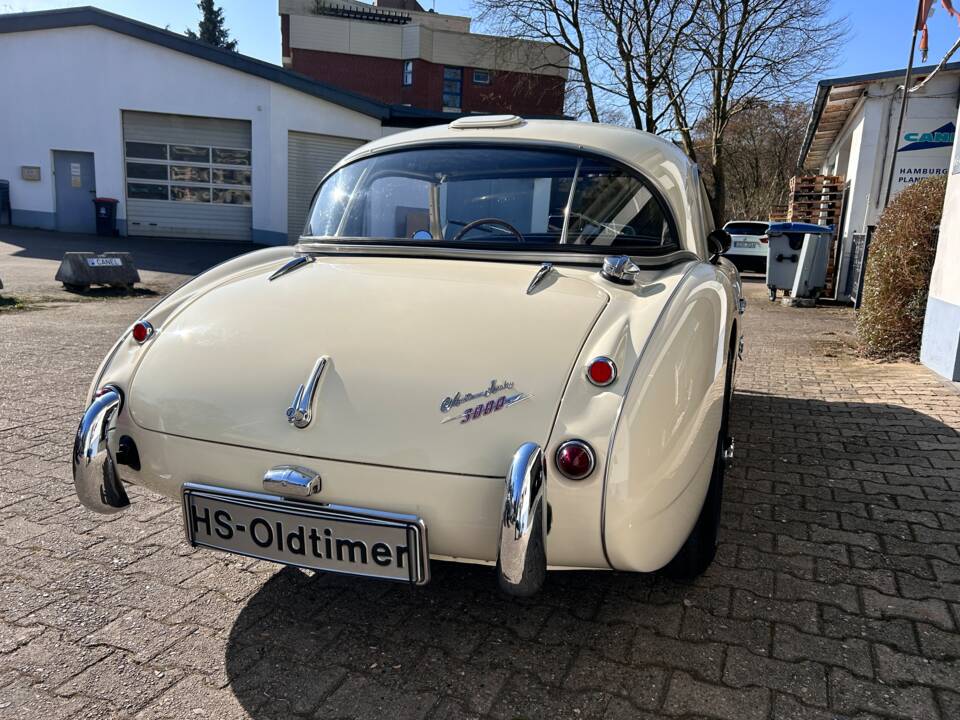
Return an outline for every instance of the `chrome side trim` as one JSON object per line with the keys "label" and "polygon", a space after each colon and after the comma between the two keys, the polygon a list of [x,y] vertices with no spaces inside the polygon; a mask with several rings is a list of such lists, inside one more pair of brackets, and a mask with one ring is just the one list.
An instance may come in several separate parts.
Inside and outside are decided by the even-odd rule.
{"label": "chrome side trim", "polygon": [[280,465],[268,469],[263,477],[263,490],[287,496],[306,497],[321,492],[321,478],[319,474],[310,469],[299,466],[289,465]]}
{"label": "chrome side trim", "polygon": [[272,281],[297,269],[315,261],[315,257],[308,255],[300,255],[288,261],[281,267],[275,271],[269,276],[268,281]]}
{"label": "chrome side trim", "polygon": [[526,289],[526,294],[531,295],[537,287],[553,269],[553,264],[548,262],[544,262],[537,271]]}
{"label": "chrome side trim", "polygon": [[[571,265],[600,266],[607,255],[572,251],[538,252],[515,250],[495,250],[460,248],[435,248],[394,244],[378,244],[361,242],[351,243],[340,243],[312,240],[308,237],[301,237],[296,251],[320,255],[391,256],[489,261],[504,261],[516,263],[536,263],[551,262],[557,265]],[[678,250],[667,254],[652,256],[631,256],[632,260],[642,268],[662,268],[683,262],[700,261],[699,257],[687,250]]]}
{"label": "chrome side trim", "polygon": [[84,413],[79,425],[74,444],[72,461],[75,489],[80,502],[89,509],[100,513],[109,514],[115,513],[130,505],[129,499],[116,472],[116,467],[108,446],[109,435],[114,420],[122,405],[122,394],[118,388],[108,385],[103,388]]}
{"label": "chrome side trim", "polygon": [[305,385],[300,385],[295,395],[293,402],[286,412],[288,422],[300,429],[306,428],[312,420],[315,395],[324,369],[329,359],[326,355],[317,360]]}
{"label": "chrome side trim", "polygon": [[547,566],[546,551],[546,469],[543,451],[538,444],[529,442],[522,445],[515,453],[505,480],[505,491],[499,541],[497,567],[498,582],[503,591],[516,597],[528,597],[537,593],[541,588],[545,579]]}
{"label": "chrome side trim", "polygon": [[654,337],[660,329],[673,302],[690,275],[705,261],[701,260],[690,265],[684,272],[662,309],[650,332],[647,336],[630,373],[617,410],[604,462],[602,486],[600,529],[601,537],[601,544],[605,559],[612,569],[617,569],[610,560],[606,544],[605,528],[607,497],[608,474],[615,440],[623,414],[624,407],[640,365]]}

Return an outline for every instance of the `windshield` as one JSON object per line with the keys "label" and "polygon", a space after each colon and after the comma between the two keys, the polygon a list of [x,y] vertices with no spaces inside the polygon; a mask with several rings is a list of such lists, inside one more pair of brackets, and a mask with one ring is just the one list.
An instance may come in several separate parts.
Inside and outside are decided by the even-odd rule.
{"label": "windshield", "polygon": [[304,234],[313,241],[384,242],[423,245],[448,245],[528,250],[538,247],[587,251],[598,246],[637,253],[664,252],[679,247],[666,212],[641,177],[609,161],[560,151],[476,145],[420,148],[377,155],[347,165],[325,179],[315,198]]}
{"label": "windshield", "polygon": [[760,222],[734,222],[728,222],[724,228],[730,235],[763,236],[767,231],[769,224]]}

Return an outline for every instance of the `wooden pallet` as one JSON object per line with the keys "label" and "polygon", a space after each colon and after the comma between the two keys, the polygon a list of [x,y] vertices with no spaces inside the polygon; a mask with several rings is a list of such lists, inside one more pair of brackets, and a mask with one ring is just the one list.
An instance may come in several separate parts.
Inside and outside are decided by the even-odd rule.
{"label": "wooden pallet", "polygon": [[835,260],[842,206],[845,177],[840,176],[822,175],[793,177],[789,182],[790,192],[787,213],[787,220],[793,222],[803,222],[835,227],[835,231],[833,235],[828,260],[826,293],[832,294],[835,281]]}

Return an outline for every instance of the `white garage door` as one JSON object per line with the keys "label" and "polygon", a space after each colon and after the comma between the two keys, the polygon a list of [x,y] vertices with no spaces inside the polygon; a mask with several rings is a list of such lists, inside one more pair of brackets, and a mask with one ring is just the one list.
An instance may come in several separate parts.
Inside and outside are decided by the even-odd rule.
{"label": "white garage door", "polygon": [[298,239],[304,227],[309,206],[319,181],[341,158],[364,143],[364,141],[290,131],[288,137],[288,235],[292,243]]}
{"label": "white garage door", "polygon": [[252,220],[252,170],[251,129],[249,121],[123,111],[123,125],[126,187],[127,229],[129,235],[142,236],[250,241]]}

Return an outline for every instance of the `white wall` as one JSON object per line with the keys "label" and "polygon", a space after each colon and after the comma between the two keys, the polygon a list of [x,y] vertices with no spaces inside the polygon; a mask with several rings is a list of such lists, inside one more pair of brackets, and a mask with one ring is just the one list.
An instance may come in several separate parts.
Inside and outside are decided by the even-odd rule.
{"label": "white wall", "polygon": [[[94,152],[98,195],[119,198],[118,218],[125,219],[122,155],[121,110],[131,110],[241,119],[252,122],[253,158],[253,229],[286,235],[286,136],[289,129],[367,140],[380,137],[382,130],[379,120],[236,70],[93,26],[5,34],[0,42],[0,97],[0,178],[11,180],[11,199],[14,209],[48,213],[55,211],[52,159],[53,149]],[[20,165],[40,165],[42,177],[40,183],[20,180]]]}
{"label": "white wall", "polygon": [[[935,261],[927,304],[921,352],[921,361],[936,372],[951,380],[960,381],[960,144],[954,142]],[[956,122],[960,126],[960,111]]]}
{"label": "white wall", "polygon": [[[838,280],[840,289],[845,288],[853,233],[866,233],[868,227],[876,224],[882,211],[888,175],[897,144],[895,135],[900,96],[895,93],[902,80],[893,79],[868,85],[866,97],[854,108],[821,165],[820,172],[828,173],[834,170],[851,183],[843,235],[843,256]],[[921,93],[911,95],[901,136],[911,132],[929,132],[952,120],[957,113],[958,75],[954,73],[934,78]],[[897,158],[898,171],[892,190],[891,197],[908,185],[909,173],[899,172],[903,169],[929,168],[932,175],[939,169],[945,171],[949,163],[950,148],[939,148],[934,150],[900,153]],[[907,145],[901,138],[900,147]]]}

